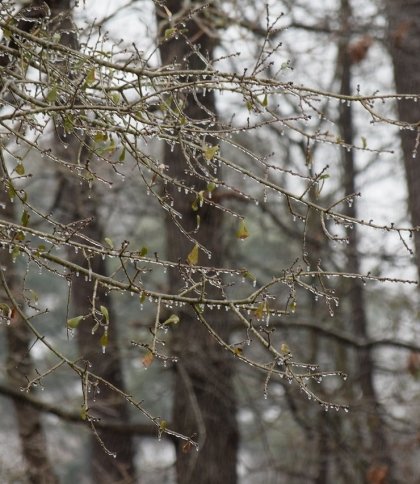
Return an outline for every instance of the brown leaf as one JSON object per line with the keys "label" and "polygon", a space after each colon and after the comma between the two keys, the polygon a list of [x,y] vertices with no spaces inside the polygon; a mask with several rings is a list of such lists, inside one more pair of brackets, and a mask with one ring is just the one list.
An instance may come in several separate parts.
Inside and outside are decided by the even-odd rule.
{"label": "brown leaf", "polygon": [[188,441],[184,444],[183,444],[182,448],[182,452],[185,453],[189,453],[191,450],[193,446],[191,442],[189,441]]}
{"label": "brown leaf", "polygon": [[411,20],[404,20],[399,23],[396,27],[391,34],[391,37],[393,41],[395,46],[398,48],[400,48],[404,42],[409,32],[413,25],[413,21]]}
{"label": "brown leaf", "polygon": [[349,45],[348,50],[351,61],[354,64],[360,63],[363,59],[364,60],[373,41],[372,36],[366,35],[357,40],[354,44]]}
{"label": "brown leaf", "polygon": [[407,369],[410,374],[414,377],[416,377],[420,376],[420,354],[416,352],[411,352],[408,357],[407,362]]}
{"label": "brown leaf", "polygon": [[376,464],[378,465],[373,465],[368,469],[366,477],[366,482],[369,484],[386,484],[389,471],[388,466],[383,464]]}
{"label": "brown leaf", "polygon": [[152,363],[154,359],[154,356],[152,352],[150,351],[148,351],[143,358],[142,362],[145,368],[148,368]]}

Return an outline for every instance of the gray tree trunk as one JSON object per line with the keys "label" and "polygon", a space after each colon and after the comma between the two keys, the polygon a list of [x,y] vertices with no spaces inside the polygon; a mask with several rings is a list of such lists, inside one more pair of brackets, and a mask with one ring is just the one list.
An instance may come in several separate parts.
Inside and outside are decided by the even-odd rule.
{"label": "gray tree trunk", "polygon": [[[232,379],[233,361],[229,356],[208,333],[190,311],[182,312],[180,325],[174,331],[172,351],[180,357],[175,369],[173,423],[174,429],[190,436],[196,434],[201,446],[198,453],[193,449],[187,453],[182,441],[176,442],[177,460],[176,467],[178,484],[235,484],[237,480],[236,470],[237,462],[238,436],[236,417],[236,402]],[[221,267],[223,259],[221,243],[222,237],[222,214],[205,205],[200,209],[201,225],[197,237],[212,253],[211,265]],[[164,163],[168,165],[171,177],[186,180],[199,190],[206,188],[202,181],[185,176],[187,165],[182,151],[177,144],[173,150],[167,144],[164,151]],[[166,222],[167,252],[169,260],[184,261],[192,246],[178,230],[169,215]],[[185,100],[185,114],[195,121],[209,118],[208,112],[216,113],[213,93],[196,92],[196,99],[189,93]],[[176,187],[169,186],[165,189],[175,202],[174,208],[182,214],[182,222],[186,231],[192,231],[196,224],[196,214],[191,207],[194,197],[179,193]],[[186,65],[185,57],[191,53],[191,49],[182,38],[178,39],[173,38],[159,46],[163,65],[175,62]],[[193,18],[186,23],[187,35],[205,57],[213,55],[214,41],[201,28]],[[212,311],[210,322],[223,338],[228,338],[229,330],[225,312]],[[183,281],[178,271],[172,270],[169,274],[170,291],[178,291]],[[189,56],[187,63],[190,69],[201,69],[205,67],[199,57],[194,54]],[[183,3],[179,0],[170,0],[165,4],[173,14],[179,12]],[[216,293],[208,283],[206,289],[208,297]],[[157,16],[159,23],[165,19],[165,13]],[[215,141],[207,137],[206,142],[211,143]],[[167,24],[160,33],[164,33]]]}

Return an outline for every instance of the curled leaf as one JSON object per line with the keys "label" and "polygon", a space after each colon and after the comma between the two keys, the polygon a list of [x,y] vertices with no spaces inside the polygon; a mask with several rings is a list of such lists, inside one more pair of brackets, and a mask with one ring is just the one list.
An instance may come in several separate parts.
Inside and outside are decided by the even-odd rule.
{"label": "curled leaf", "polygon": [[21,163],[20,163],[16,166],[15,170],[18,175],[23,176],[25,173],[25,169],[23,164]]}
{"label": "curled leaf", "polygon": [[280,348],[281,353],[285,354],[289,354],[290,352],[290,350],[287,344],[286,343],[282,343],[281,347]]}
{"label": "curled leaf", "polygon": [[246,269],[243,273],[243,277],[252,281],[253,282],[257,281],[256,280],[256,278],[254,274],[247,270]]}
{"label": "curled leaf", "polygon": [[195,245],[187,257],[187,261],[189,265],[197,265],[198,261],[199,251],[199,247],[197,243]]}
{"label": "curled leaf", "polygon": [[148,368],[152,363],[154,359],[154,356],[152,352],[150,351],[148,351],[143,358],[142,362],[145,368]]}
{"label": "curled leaf", "polygon": [[105,306],[101,305],[100,308],[100,310],[105,319],[107,324],[109,324],[109,314],[108,310]]}
{"label": "curled leaf", "polygon": [[21,217],[21,222],[22,226],[26,227],[28,225],[30,217],[29,213],[25,210],[24,210]]}
{"label": "curled leaf", "polygon": [[268,302],[264,301],[260,303],[259,304],[255,310],[254,313],[257,318],[257,319],[261,319],[263,317],[264,313],[268,311],[267,303]]}
{"label": "curled leaf", "polygon": [[73,329],[77,328],[80,323],[84,318],[84,316],[78,316],[67,320],[67,324],[68,328]]}
{"label": "curled leaf", "polygon": [[111,239],[107,237],[105,237],[104,240],[107,245],[112,249],[114,249],[114,244],[112,240],[113,239]]}
{"label": "curled leaf", "polygon": [[148,252],[148,248],[144,246],[140,249],[139,254],[139,256],[142,257],[146,256]]}
{"label": "curled leaf", "polygon": [[180,319],[178,315],[172,314],[169,318],[165,320],[163,324],[166,325],[174,324],[174,325],[179,323]]}
{"label": "curled leaf", "polygon": [[238,229],[236,233],[236,237],[242,240],[248,238],[249,234],[247,227],[243,218],[242,220],[241,218]]}
{"label": "curled leaf", "polygon": [[268,97],[266,93],[265,95],[262,101],[261,100],[261,105],[265,107],[269,106],[268,105]]}
{"label": "curled leaf", "polygon": [[108,346],[109,342],[108,332],[106,330],[102,335],[100,339],[100,344],[102,347],[104,353],[107,346]]}
{"label": "curled leaf", "polygon": [[209,182],[207,185],[207,191],[210,193],[214,191],[217,187],[215,183],[213,182]]}
{"label": "curled leaf", "polygon": [[212,160],[215,157],[219,150],[219,146],[217,145],[212,146],[210,145],[206,145],[203,151],[204,158],[208,161]]}

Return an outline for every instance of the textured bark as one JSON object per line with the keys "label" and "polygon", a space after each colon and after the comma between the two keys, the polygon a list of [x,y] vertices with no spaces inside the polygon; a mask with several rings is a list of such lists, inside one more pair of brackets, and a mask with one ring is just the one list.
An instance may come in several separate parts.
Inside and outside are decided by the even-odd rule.
{"label": "textured bark", "polygon": [[[174,332],[172,351],[179,356],[179,362],[176,366],[174,392],[173,425],[176,430],[190,436],[196,434],[200,443],[199,453],[194,450],[186,452],[181,441],[177,441],[177,458],[176,467],[178,484],[212,484],[216,483],[233,484],[237,482],[236,470],[237,460],[238,436],[236,420],[236,405],[232,378],[233,361],[200,324],[192,312],[184,311],[179,326]],[[222,218],[221,213],[205,205],[200,209],[201,225],[197,238],[213,253],[211,263],[216,267],[222,265]],[[188,63],[189,69],[201,69],[205,67],[202,60],[195,54],[184,60],[191,50],[181,38],[164,42],[160,47],[162,63],[168,65],[175,61],[181,64]],[[190,93],[187,97],[184,112],[190,119],[199,120],[210,118],[208,112],[216,113],[213,93],[196,92],[196,99]],[[184,260],[192,247],[178,230],[169,215],[166,222],[167,254],[170,260]],[[169,146],[165,146],[164,161],[169,167],[170,174],[177,179],[186,179],[198,189],[205,189],[200,180],[186,177],[185,171],[187,167],[183,153],[177,144],[172,151]],[[174,208],[182,214],[182,222],[187,232],[195,228],[197,214],[190,209],[194,198],[179,193],[176,187],[168,187],[167,192],[175,202]],[[205,57],[213,55],[214,41],[200,27],[194,17],[186,23],[187,35]],[[213,327],[224,339],[228,339],[229,331],[224,312],[213,311],[209,319]],[[176,271],[170,271],[169,278],[171,291],[179,290],[182,280]],[[181,10],[182,2],[177,0],[167,1],[166,5],[174,15]],[[161,35],[168,26],[164,24],[165,14],[158,15],[158,21],[164,25]],[[208,297],[215,294],[211,286],[207,285],[206,289]],[[213,143],[208,136],[205,142]]]}
{"label": "textured bark", "polygon": [[[420,0],[388,0],[386,3],[389,26],[388,40],[393,63],[396,91],[403,94],[420,93]],[[408,191],[408,203],[413,225],[420,226],[420,147],[414,152],[416,144],[416,138],[420,132],[418,126],[416,130],[404,130],[400,133]],[[398,100],[398,111],[400,120],[412,123],[420,123],[420,103],[412,100]],[[420,276],[420,232],[414,232],[417,271]]]}
{"label": "textured bark", "polygon": [[[386,466],[388,478],[392,475],[392,460],[385,430],[385,424],[381,406],[379,402],[374,384],[374,365],[370,348],[359,348],[356,355],[356,364],[357,378],[363,395],[364,419],[362,426],[366,428],[367,433],[360,448],[369,448],[368,456],[363,458],[362,469],[363,476],[366,480],[369,467]],[[352,17],[350,5],[348,0],[341,0],[341,10],[343,35],[339,48],[339,56],[338,60],[341,80],[340,93],[344,95],[351,95],[351,60],[349,46],[349,37],[350,27],[348,23]],[[354,335],[364,341],[368,339],[368,322],[365,305],[365,294],[362,282],[358,279],[353,279],[349,287],[348,296]],[[356,190],[356,170],[353,150],[342,149],[342,156],[344,164],[343,173],[343,182],[346,195],[354,194]],[[349,243],[347,253],[347,264],[346,268],[349,273],[360,273],[359,244],[357,226],[349,231]],[[340,103],[339,124],[342,139],[347,145],[352,145],[354,141],[352,107]],[[347,214],[352,217],[357,218],[356,205],[355,201],[346,210]],[[363,433],[359,434],[358,438],[363,438]]]}
{"label": "textured bark", "polygon": [[[35,409],[21,401],[13,400],[22,452],[27,464],[26,473],[29,482],[35,484],[56,484],[58,480],[51,465],[48,455],[46,438],[42,426],[41,414]],[[10,384],[14,388],[26,387],[29,378],[33,376],[34,368],[30,352],[30,348],[33,341],[32,334],[20,317],[16,315],[6,329],[6,335],[8,352],[7,365],[7,374]],[[8,287],[14,294],[17,301],[22,302],[22,298],[19,293],[18,282],[17,265],[12,263],[11,256],[7,247],[0,249],[0,265],[5,268],[5,276]],[[14,206],[8,198],[3,186],[0,192],[0,201],[5,207],[2,211],[2,217],[7,220],[14,221]],[[1,302],[7,302],[8,298],[3,288],[0,289]],[[2,175],[4,170],[0,169]]]}
{"label": "textured bark", "polygon": [[[27,465],[26,470],[26,475],[29,482],[35,484],[56,484],[58,480],[48,456],[47,441],[42,425],[41,414],[34,408],[19,400],[13,400],[22,453]],[[34,367],[30,351],[33,340],[31,331],[17,314],[6,329],[7,348],[8,352],[7,361],[7,375],[10,385],[14,388],[25,387],[34,371]],[[5,269],[5,279],[9,288],[14,294],[15,300],[22,304],[22,298],[18,288],[19,275],[17,266],[13,263],[7,246],[0,250],[0,266]],[[0,204],[5,207],[2,211],[2,218],[15,223],[15,208],[7,195],[7,188],[3,185],[0,190]],[[9,67],[13,68],[11,58],[4,56],[0,56],[0,67]],[[31,28],[32,24],[19,21],[18,27],[27,31]],[[5,303],[8,299],[3,286],[0,290],[1,300]],[[1,165],[0,174],[2,180],[6,180],[6,173]],[[13,39],[9,47],[16,48]],[[37,11],[35,15],[39,16],[46,13]]]}
{"label": "textured bark", "polygon": [[[120,352],[118,346],[118,322],[112,310],[110,298],[100,284],[97,289],[95,301],[96,309],[102,305],[108,308],[110,319],[108,334],[109,342],[104,355],[99,340],[103,330],[92,336],[92,328],[95,324],[90,316],[84,320],[77,330],[77,340],[80,352],[84,360],[90,364],[92,372],[100,376],[114,386],[124,390],[124,385]],[[109,430],[103,430],[98,433],[108,450],[117,453],[117,459],[106,453],[94,435],[90,439],[90,471],[92,482],[115,484],[135,482],[134,452],[131,436],[113,432]],[[61,222],[67,224],[85,220],[90,220],[78,233],[83,233],[93,240],[102,241],[104,237],[98,211],[99,202],[93,188],[89,188],[87,182],[80,184],[80,180],[68,172],[60,172],[59,176],[59,191],[56,210]],[[99,385],[100,393],[95,400],[90,399],[89,408],[91,416],[123,423],[129,423],[128,404],[105,385]],[[70,0],[48,0],[47,3],[51,9],[52,29],[61,32],[61,42],[74,49],[78,48],[77,36],[73,32]],[[87,315],[91,313],[94,283],[73,273],[72,282],[72,305],[74,315]],[[61,159],[67,162],[73,162],[78,159],[81,146],[79,141],[75,135],[65,135],[61,128],[57,126],[53,152]],[[75,253],[71,248],[67,256],[70,261],[100,274],[107,274],[105,261],[98,257],[87,259],[83,253]],[[83,148],[80,157],[82,163],[88,153]],[[63,73],[71,78],[73,72]]]}

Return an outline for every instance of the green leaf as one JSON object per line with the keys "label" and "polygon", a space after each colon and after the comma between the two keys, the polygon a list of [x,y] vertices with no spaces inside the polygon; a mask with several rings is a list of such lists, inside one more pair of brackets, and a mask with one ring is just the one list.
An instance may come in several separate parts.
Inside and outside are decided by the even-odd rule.
{"label": "green leaf", "polygon": [[290,354],[290,350],[287,344],[286,343],[282,343],[280,349],[281,353],[286,354]]}
{"label": "green leaf", "polygon": [[253,103],[251,101],[247,101],[246,104],[246,108],[247,106],[248,111],[251,111],[249,112],[253,111],[254,107]]}
{"label": "green leaf", "polygon": [[167,30],[166,28],[164,35],[164,39],[167,40],[173,36],[177,31],[177,29],[175,28],[168,28]]}
{"label": "green leaf", "polygon": [[0,311],[3,315],[5,317],[9,319],[10,319],[10,315],[12,314],[12,309],[5,303],[0,303]]}
{"label": "green leaf", "polygon": [[267,313],[267,305],[266,301],[264,301],[260,303],[255,310],[254,313],[257,318],[257,319],[261,319],[263,316],[266,311]]}
{"label": "green leaf", "polygon": [[108,346],[109,342],[108,333],[106,332],[104,332],[101,337],[100,340],[100,345],[101,345],[103,350]]}
{"label": "green leaf", "polygon": [[199,191],[196,198],[193,202],[191,206],[193,211],[198,211],[199,209],[203,204],[204,198],[204,194],[205,194],[204,190],[200,190],[202,191]]}
{"label": "green leaf", "polygon": [[100,311],[104,317],[106,321],[107,324],[109,324],[109,313],[107,307],[106,307],[102,305],[100,307]]}
{"label": "green leaf", "polygon": [[118,159],[120,162],[124,161],[126,156],[126,148],[124,147],[121,152]]}
{"label": "green leaf", "polygon": [[20,254],[20,250],[18,246],[15,246],[12,251],[11,254],[11,256],[13,260],[17,258]]}
{"label": "green leaf", "polygon": [[78,316],[67,320],[67,324],[68,328],[73,329],[77,328],[82,320],[84,319],[84,316]]}
{"label": "green leaf", "polygon": [[196,212],[197,211],[199,210],[198,200],[197,198],[195,199],[194,200],[191,205],[192,210]]}
{"label": "green leaf", "polygon": [[104,240],[107,245],[112,249],[114,249],[114,244],[112,240],[113,239],[111,239],[107,237],[105,237]]}
{"label": "green leaf", "polygon": [[148,252],[148,248],[144,246],[140,249],[139,254],[140,257],[144,257],[146,256]]}
{"label": "green leaf", "polygon": [[363,136],[361,136],[362,144],[362,148],[365,149],[367,148],[367,141],[365,137]]}
{"label": "green leaf", "polygon": [[96,80],[96,73],[95,68],[91,68],[88,72],[86,78],[85,83],[87,86],[91,86]]}
{"label": "green leaf", "polygon": [[239,225],[238,229],[236,233],[236,237],[242,240],[248,238],[249,234],[248,230],[245,223],[244,219],[241,219]]}
{"label": "green leaf", "polygon": [[6,40],[10,40],[10,39],[12,35],[12,34],[9,28],[7,27],[5,27],[1,30],[3,30],[3,35]]}
{"label": "green leaf", "polygon": [[15,188],[13,184],[9,180],[8,185],[8,195],[10,200],[13,201],[17,193]]}
{"label": "green leaf", "polygon": [[107,140],[108,138],[108,137],[107,133],[103,132],[97,132],[94,137],[94,141],[97,142],[102,142]]}
{"label": "green leaf", "polygon": [[40,254],[46,251],[46,246],[44,244],[40,244],[37,249],[37,254]]}
{"label": "green leaf", "polygon": [[111,98],[114,103],[115,104],[119,104],[121,101],[121,95],[118,93],[113,93],[111,96]]}
{"label": "green leaf", "polygon": [[23,176],[25,173],[25,169],[23,164],[21,163],[20,163],[16,166],[15,170],[18,175]]}
{"label": "green leaf", "polygon": [[84,403],[81,408],[80,415],[81,419],[85,421],[88,417],[88,409]]}
{"label": "green leaf", "polygon": [[26,227],[28,225],[30,218],[30,217],[29,213],[25,210],[24,210],[21,217],[21,222],[22,226]]}
{"label": "green leaf", "polygon": [[263,107],[267,107],[268,105],[268,97],[266,93],[265,95],[261,103],[261,104]]}
{"label": "green leaf", "polygon": [[179,323],[180,319],[177,315],[173,314],[167,319],[166,319],[163,325],[168,325],[173,324],[175,325]]}
{"label": "green leaf", "polygon": [[58,97],[58,90],[57,86],[53,86],[48,93],[46,97],[46,99],[47,101],[52,103],[56,101]]}
{"label": "green leaf", "polygon": [[250,280],[254,282],[255,280],[256,282],[256,276],[255,278],[254,274],[249,271],[244,271],[243,273],[243,277]]}
{"label": "green leaf", "polygon": [[71,134],[74,130],[74,119],[72,115],[71,114],[67,114],[64,119],[63,126],[66,133],[67,134]]}
{"label": "green leaf", "polygon": [[214,191],[217,187],[217,185],[213,182],[209,182],[207,185],[207,191],[210,193]]}
{"label": "green leaf", "polygon": [[187,257],[187,261],[189,265],[197,265],[198,261],[199,251],[199,247],[197,243],[196,243],[191,251],[188,255]]}
{"label": "green leaf", "polygon": [[203,151],[204,158],[208,161],[212,160],[215,157],[219,150],[219,146],[217,145],[212,146],[210,145],[206,145]]}
{"label": "green leaf", "polygon": [[142,305],[145,301],[147,296],[145,292],[143,291],[142,291],[139,296],[140,302]]}

